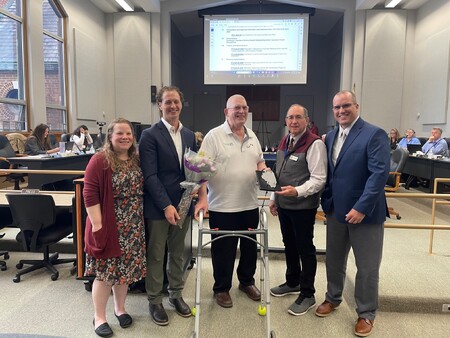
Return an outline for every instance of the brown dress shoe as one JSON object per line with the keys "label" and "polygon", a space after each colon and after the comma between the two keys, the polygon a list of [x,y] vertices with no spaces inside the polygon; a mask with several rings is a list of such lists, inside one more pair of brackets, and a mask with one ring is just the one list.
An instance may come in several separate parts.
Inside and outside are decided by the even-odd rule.
{"label": "brown dress shoe", "polygon": [[217,304],[225,308],[231,308],[233,305],[231,297],[228,291],[224,291],[226,292],[219,292],[214,294]]}
{"label": "brown dress shoe", "polygon": [[320,317],[325,317],[331,314],[339,305],[336,305],[325,300],[320,306],[318,306],[315,312],[316,315]]}
{"label": "brown dress shoe", "polygon": [[258,288],[254,285],[245,286],[241,284],[239,284],[239,290],[240,290],[246,293],[249,298],[255,301],[259,301],[261,298],[261,294]]}
{"label": "brown dress shoe", "polygon": [[356,336],[363,337],[369,336],[371,334],[373,326],[373,321],[368,319],[359,317],[355,326],[355,328],[354,332]]}

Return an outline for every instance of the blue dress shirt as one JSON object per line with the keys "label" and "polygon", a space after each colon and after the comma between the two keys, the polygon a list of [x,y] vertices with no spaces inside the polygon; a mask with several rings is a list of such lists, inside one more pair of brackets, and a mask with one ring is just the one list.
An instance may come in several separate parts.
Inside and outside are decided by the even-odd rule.
{"label": "blue dress shirt", "polygon": [[426,154],[431,154],[438,155],[447,156],[448,150],[448,145],[446,141],[442,138],[439,138],[439,139],[433,142],[428,141],[424,144],[422,148],[422,152]]}

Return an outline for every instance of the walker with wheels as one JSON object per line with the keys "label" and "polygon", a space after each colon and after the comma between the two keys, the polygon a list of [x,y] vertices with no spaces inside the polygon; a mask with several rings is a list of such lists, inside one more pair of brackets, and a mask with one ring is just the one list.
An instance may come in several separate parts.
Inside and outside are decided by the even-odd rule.
{"label": "walker with wheels", "polygon": [[[271,329],[270,318],[270,294],[268,280],[269,282],[269,261],[268,257],[269,253],[268,238],[268,221],[265,209],[262,206],[260,213],[259,228],[239,231],[221,230],[216,230],[203,227],[203,219],[204,215],[203,210],[200,210],[198,224],[198,243],[197,266],[196,280],[195,301],[195,305],[192,310],[192,313],[195,317],[195,323],[194,330],[191,337],[195,338],[199,338],[200,312],[200,291],[201,279],[202,257],[202,249],[214,241],[219,240],[225,237],[239,237],[246,238],[255,242],[259,245],[260,273],[260,280],[261,300],[258,309],[258,315],[266,317],[267,338],[275,338],[277,334]],[[205,243],[203,243],[203,235],[221,235]],[[250,235],[258,235],[256,240],[250,237]]]}

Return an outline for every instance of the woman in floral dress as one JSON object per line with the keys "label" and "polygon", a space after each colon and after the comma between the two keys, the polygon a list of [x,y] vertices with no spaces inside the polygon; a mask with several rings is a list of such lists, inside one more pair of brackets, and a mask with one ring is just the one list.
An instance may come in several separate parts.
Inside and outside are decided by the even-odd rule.
{"label": "woman in floral dress", "polygon": [[108,127],[107,140],[102,150],[93,156],[86,169],[83,194],[87,213],[85,236],[86,268],[86,276],[96,276],[93,283],[92,296],[94,307],[94,326],[96,334],[102,337],[109,337],[114,333],[106,320],[106,306],[112,289],[114,302],[114,314],[122,328],[129,327],[132,323],[132,317],[125,311],[125,303],[128,285],[142,279],[146,274],[146,261],[145,232],[143,214],[143,176],[140,167],[131,123],[127,120],[120,118],[113,121]]}

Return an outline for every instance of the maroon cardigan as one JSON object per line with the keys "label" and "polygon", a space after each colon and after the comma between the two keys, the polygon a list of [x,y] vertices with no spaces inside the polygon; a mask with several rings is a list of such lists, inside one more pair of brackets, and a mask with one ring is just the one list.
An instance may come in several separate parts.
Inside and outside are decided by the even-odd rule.
{"label": "maroon cardigan", "polygon": [[95,258],[105,259],[120,256],[122,253],[118,238],[117,224],[114,209],[114,203],[112,183],[112,168],[107,164],[104,153],[101,152],[94,155],[88,163],[85,174],[83,195],[84,197],[85,206],[90,207],[100,203],[102,218],[102,228],[96,232],[92,232],[92,225],[89,216],[86,217],[85,240],[85,252]]}

